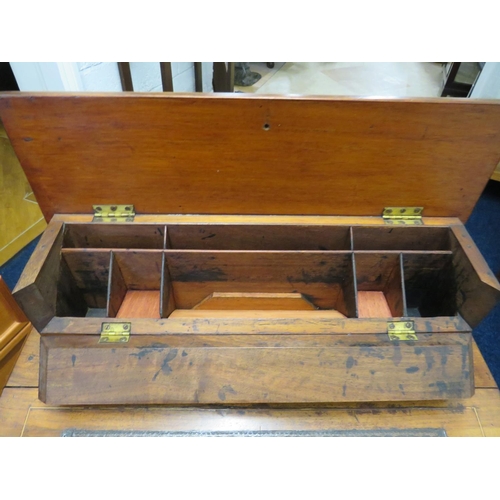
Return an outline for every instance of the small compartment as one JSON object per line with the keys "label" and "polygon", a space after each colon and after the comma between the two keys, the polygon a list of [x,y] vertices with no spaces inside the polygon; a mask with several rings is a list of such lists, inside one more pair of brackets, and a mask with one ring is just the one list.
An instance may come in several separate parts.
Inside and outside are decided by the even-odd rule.
{"label": "small compartment", "polygon": [[403,254],[403,261],[404,276],[407,310],[407,315],[411,317],[426,317],[453,316],[457,314],[457,288],[452,255],[432,254]]}
{"label": "small compartment", "polygon": [[66,224],[64,230],[63,248],[97,248],[150,249],[163,249],[165,244],[165,234],[166,230],[164,225],[142,225],[93,223],[91,224]]}
{"label": "small compartment", "polygon": [[62,255],[57,291],[56,316],[95,317],[137,317],[160,318],[160,299],[162,256],[161,251],[124,251],[69,249],[64,249]]}
{"label": "small compartment", "polygon": [[241,251],[186,251],[166,250],[165,254],[164,271],[164,287],[162,293],[163,315],[167,316],[175,310],[198,309],[205,310],[247,310],[255,308],[283,310],[304,309],[338,311],[338,317],[355,317],[356,313],[352,258],[352,254],[348,253],[343,254],[323,252],[283,252],[273,251],[263,252]]}
{"label": "small compartment", "polygon": [[162,252],[117,251],[111,253],[108,306],[107,313],[108,317],[127,318],[148,318],[159,319],[161,315],[161,305],[160,307],[162,276]]}
{"label": "small compartment", "polygon": [[57,284],[56,316],[64,316],[83,317],[87,316],[100,317],[106,317],[110,256],[111,252],[107,250],[88,251],[80,250],[63,250],[60,266],[59,278]]}
{"label": "small compartment", "polygon": [[448,227],[404,226],[389,226],[359,227],[353,226],[353,242],[354,250],[389,250],[402,251],[406,250],[415,251],[451,250],[450,231]]}
{"label": "small compartment", "polygon": [[173,249],[228,250],[351,250],[350,226],[314,226],[280,225],[168,225],[167,247]]}
{"label": "small compartment", "polygon": [[401,268],[401,254],[365,253],[355,255],[355,261],[357,292],[358,318],[376,318],[399,317],[405,316],[405,306]]}

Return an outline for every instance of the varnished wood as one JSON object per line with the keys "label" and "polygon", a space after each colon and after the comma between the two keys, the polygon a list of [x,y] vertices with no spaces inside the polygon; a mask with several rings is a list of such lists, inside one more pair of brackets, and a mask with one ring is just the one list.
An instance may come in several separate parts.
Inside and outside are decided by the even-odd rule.
{"label": "varnished wood", "polygon": [[142,290],[128,290],[118,311],[116,317],[119,318],[145,318],[160,319],[160,291]]}
{"label": "varnished wood", "polygon": [[[493,101],[440,99],[408,100],[239,96],[203,96],[123,94],[92,95],[7,93],[0,96],[0,116],[47,220],[55,213],[88,213],[92,204],[133,203],[138,213],[284,214],[379,215],[385,206],[423,206],[426,216],[453,216],[466,220],[496,165],[500,155],[500,103]],[[119,120],[120,127],[111,126],[114,120]],[[170,186],[166,197],[162,186]],[[106,175],[119,169],[120,175]],[[141,176],[135,175],[140,164]]]}
{"label": "varnished wood", "polygon": [[[388,224],[379,216],[317,216],[295,215],[291,216],[279,215],[231,215],[167,214],[151,214],[145,215],[137,214],[133,222],[121,223],[122,228],[128,225],[159,224],[176,224],[189,225],[194,224],[206,226],[211,225],[268,225],[277,226],[281,225],[322,226],[384,226]],[[440,227],[444,226],[463,227],[462,221],[455,217],[422,217],[422,227]],[[87,224],[93,221],[93,215],[87,214],[55,214],[51,222],[63,222],[67,224]]]}
{"label": "varnished wood", "polygon": [[7,384],[7,387],[31,387],[36,388],[38,387],[39,365],[40,343],[40,334],[33,328],[29,334],[28,334],[26,342],[17,361]]}
{"label": "varnished wood", "polygon": [[491,412],[500,409],[500,402],[496,401],[492,404],[487,400],[487,396],[480,392],[476,403],[465,406],[461,403],[442,407],[426,405],[417,408],[395,407],[384,404],[362,408],[351,407],[329,408],[269,408],[265,409],[251,408],[179,408],[159,407],[147,408],[141,407],[120,409],[116,407],[87,409],[33,407],[29,413],[23,432],[23,436],[61,436],[63,432],[72,429],[92,431],[189,431],[193,432],[230,431],[317,430],[375,431],[383,429],[443,429],[449,437],[459,436],[482,437],[484,432],[477,416],[477,411],[485,411],[484,420],[488,423],[493,415],[491,428],[487,429],[489,433],[498,432],[498,421]]}
{"label": "varnished wood", "polygon": [[239,309],[227,310],[187,309],[176,309],[169,315],[169,319],[184,320],[202,319],[211,321],[215,319],[222,320],[221,323],[232,318],[237,318],[240,320],[260,320],[269,321],[284,320],[284,319],[297,321],[305,327],[305,321],[312,323],[321,320],[332,320],[346,317],[343,314],[334,310],[269,310],[258,309],[246,310]]}
{"label": "varnished wood", "polygon": [[0,276],[0,395],[7,383],[16,362],[19,357],[27,336],[31,330],[31,326],[28,320],[13,298],[9,289]]}
{"label": "varnished wood", "polygon": [[[444,428],[448,436],[500,436],[500,394],[492,381],[485,382],[481,374],[490,372],[473,341],[476,389],[474,396],[470,399],[449,401],[354,404],[323,405],[308,409],[294,408],[212,408],[126,407],[86,408],[48,408],[39,400],[36,387],[38,379],[38,366],[35,358],[39,337],[34,330],[29,338],[9,382],[0,400],[0,436],[60,436],[65,429],[112,430],[220,430],[297,429],[318,429]],[[33,383],[36,388],[22,388]],[[480,389],[486,385],[492,388]]]}
{"label": "varnished wood", "polygon": [[358,291],[358,302],[359,318],[391,318],[392,314],[385,297],[384,293],[380,291]]}
{"label": "varnished wood", "polygon": [[164,225],[138,225],[116,224],[98,223],[100,224],[70,224],[65,227],[63,244],[65,248],[112,248],[135,249],[162,249],[163,245],[165,228]]}
{"label": "varnished wood", "polygon": [[289,336],[184,336],[164,336],[160,343],[155,336],[131,337],[127,344],[99,344],[94,336],[74,336],[70,346],[63,336],[43,336],[41,354],[44,361],[40,368],[40,399],[46,403],[56,405],[101,404],[229,404],[284,403],[425,400],[471,397],[474,391],[470,334],[430,335],[427,339],[421,338],[418,346],[403,342],[387,346],[386,336],[367,335],[339,337],[305,335]]}
{"label": "varnished wood", "polygon": [[107,317],[117,317],[120,309],[127,294],[127,286],[114,252],[111,252],[110,259],[109,275],[107,295]]}
{"label": "varnished wood", "polygon": [[417,226],[410,227],[394,226],[383,226],[379,227],[354,227],[353,232],[354,250],[409,250],[413,251],[430,250],[450,250],[450,230],[446,227],[441,227],[426,228],[423,232],[421,227]]}
{"label": "varnished wood", "polygon": [[351,250],[348,227],[323,226],[323,227],[308,226],[300,224],[294,225],[270,226],[256,225],[212,224],[180,225],[170,224],[168,228],[169,249],[229,250]]}
{"label": "varnished wood", "polygon": [[167,250],[165,253],[174,292],[176,306],[180,308],[192,308],[211,293],[218,292],[257,293],[303,293],[316,307],[324,309],[333,308],[347,315],[354,315],[353,296],[349,297],[340,283],[352,274],[350,255],[346,253],[308,252],[258,252],[242,251],[224,252],[208,251],[204,252]]}
{"label": "varnished wood", "polygon": [[193,309],[204,310],[292,310],[296,311],[303,310],[314,310],[317,308],[300,293],[224,293],[214,292],[193,307]]}
{"label": "varnished wood", "polygon": [[[268,318],[261,320],[257,317],[242,321],[234,317],[222,318],[218,315],[216,319],[212,318],[186,321],[181,319],[171,318],[154,321],[146,319],[139,319],[134,322],[134,335],[193,334],[238,334],[242,335],[259,334],[281,334],[285,332],[291,336],[304,333],[313,334],[340,335],[382,333],[387,333],[387,320],[377,319],[359,319],[355,318],[332,322],[328,315],[322,316],[330,311],[310,311],[311,317],[305,319],[300,316],[293,318],[279,314],[272,319]],[[102,320],[95,318],[62,318],[54,317],[41,333],[46,334],[89,335],[100,335]],[[413,318],[416,332],[425,334],[430,332],[443,333],[465,332],[470,331],[469,325],[459,316],[436,318]],[[113,318],[108,318],[109,322],[120,321]],[[303,310],[300,315],[307,314]]]}

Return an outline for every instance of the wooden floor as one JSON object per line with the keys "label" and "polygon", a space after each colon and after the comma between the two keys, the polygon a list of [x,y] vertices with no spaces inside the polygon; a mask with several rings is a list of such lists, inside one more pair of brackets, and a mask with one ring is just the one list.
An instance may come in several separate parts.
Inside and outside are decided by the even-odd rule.
{"label": "wooden floor", "polygon": [[30,186],[13,150],[2,124],[0,123],[0,265],[2,265],[37,236],[42,233],[46,226],[45,220],[31,190]]}
{"label": "wooden floor", "polygon": [[88,408],[49,407],[38,401],[38,388],[39,334],[34,330],[30,335],[7,386],[0,398],[0,436],[59,436],[69,429],[93,431],[190,431],[194,430],[215,431],[244,430],[363,430],[388,429],[444,429],[447,436],[500,436],[500,393],[478,349],[474,344],[476,393],[471,399],[439,402],[415,402],[402,405],[393,403],[357,404],[295,408],[283,406],[278,408],[215,407],[193,408],[176,408],[159,406],[139,407],[100,407]]}

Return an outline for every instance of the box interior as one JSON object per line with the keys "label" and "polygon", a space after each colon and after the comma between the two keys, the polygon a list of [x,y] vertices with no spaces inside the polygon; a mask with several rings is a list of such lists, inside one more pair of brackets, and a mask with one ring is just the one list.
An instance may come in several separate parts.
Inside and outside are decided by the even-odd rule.
{"label": "box interior", "polygon": [[65,224],[57,296],[56,317],[85,317],[164,318],[186,314],[247,316],[258,310],[264,316],[290,311],[344,318],[430,317],[457,315],[460,278],[455,270],[454,259],[464,255],[448,227],[303,226],[295,225],[189,225],[73,224]]}

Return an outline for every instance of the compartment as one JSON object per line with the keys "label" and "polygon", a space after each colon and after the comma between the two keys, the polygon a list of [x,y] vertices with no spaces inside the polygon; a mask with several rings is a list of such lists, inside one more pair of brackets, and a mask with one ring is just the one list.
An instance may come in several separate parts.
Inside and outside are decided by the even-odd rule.
{"label": "compartment", "polygon": [[355,254],[355,262],[357,293],[358,318],[380,318],[405,316],[405,305],[401,266],[401,254],[370,253]]}
{"label": "compartment", "polygon": [[63,249],[57,291],[56,316],[97,317],[141,317],[160,318],[160,294],[162,259],[162,251],[123,251],[71,249]]}
{"label": "compartment", "polygon": [[337,317],[356,317],[354,277],[352,265],[352,255],[348,253],[308,252],[283,252],[273,251],[263,252],[241,251],[186,251],[166,250],[164,254],[164,268],[165,276],[162,300],[164,315],[168,315],[175,310],[197,309],[208,310],[246,310],[255,308],[283,310],[290,310],[295,307],[299,310],[334,310],[340,313]]}
{"label": "compartment", "polygon": [[400,250],[420,251],[451,250],[450,229],[445,227],[407,226],[387,226],[359,227],[353,226],[353,244],[354,250]]}
{"label": "compartment", "polygon": [[168,225],[167,247],[173,249],[228,250],[351,250],[350,231],[349,226],[314,226],[280,225]]}
{"label": "compartment", "polygon": [[[402,254],[407,311],[407,315],[413,317],[455,316],[458,312],[457,295],[457,286],[452,255],[432,254]],[[462,295],[465,290],[461,290]]]}
{"label": "compartment", "polygon": [[63,250],[61,259],[59,277],[57,285],[57,291],[56,316],[71,316],[82,317],[89,316],[106,317],[110,258],[111,252],[107,250],[88,251],[79,249],[75,250]]}
{"label": "compartment", "polygon": [[165,244],[165,236],[166,230],[164,225],[144,225],[93,223],[91,224],[66,224],[64,230],[63,247],[68,248],[102,248],[145,249],[163,249]]}

